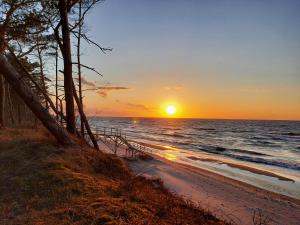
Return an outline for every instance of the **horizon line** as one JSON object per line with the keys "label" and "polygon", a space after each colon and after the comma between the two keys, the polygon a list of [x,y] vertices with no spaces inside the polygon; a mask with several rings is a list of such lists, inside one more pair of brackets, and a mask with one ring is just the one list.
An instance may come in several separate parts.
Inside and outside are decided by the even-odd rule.
{"label": "horizon line", "polygon": [[135,116],[113,116],[95,115],[87,115],[87,117],[93,117],[112,118],[133,118],[152,119],[187,119],[194,120],[192,119],[199,120],[237,120],[256,121],[287,121],[296,122],[300,122],[300,119],[262,119],[238,118],[209,118],[191,117],[159,117]]}

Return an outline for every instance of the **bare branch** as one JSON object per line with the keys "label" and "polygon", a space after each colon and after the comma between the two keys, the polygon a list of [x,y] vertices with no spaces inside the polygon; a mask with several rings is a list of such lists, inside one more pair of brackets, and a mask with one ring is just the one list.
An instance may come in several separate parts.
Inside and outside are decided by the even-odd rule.
{"label": "bare branch", "polygon": [[41,45],[45,45],[43,44],[38,44],[40,43],[37,44],[32,46],[25,52],[18,54],[17,57],[20,58],[24,57],[24,56],[29,54],[37,47]]}
{"label": "bare branch", "polygon": [[[92,44],[99,48],[102,52],[102,53],[106,54],[106,51],[110,51],[114,50],[112,48],[108,48],[102,47],[97,43],[93,41],[84,34],[80,34],[80,35],[88,44]],[[76,31],[72,31],[73,35],[78,38],[78,32]]]}
{"label": "bare branch", "polygon": [[[98,74],[98,75],[103,76],[102,74],[98,72],[95,68],[90,67],[80,63],[81,66],[85,68],[93,71]],[[78,65],[79,63],[74,62],[71,64],[75,64]]]}

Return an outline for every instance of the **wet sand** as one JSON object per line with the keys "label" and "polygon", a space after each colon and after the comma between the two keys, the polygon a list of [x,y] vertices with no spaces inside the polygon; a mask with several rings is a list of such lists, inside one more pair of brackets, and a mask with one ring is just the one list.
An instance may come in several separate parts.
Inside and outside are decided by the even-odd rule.
{"label": "wet sand", "polygon": [[[261,209],[264,215],[272,220],[271,224],[286,225],[300,225],[300,200],[289,197],[262,189],[240,181],[234,180],[206,170],[170,161],[158,156],[154,155],[154,159],[147,161],[135,161],[128,163],[135,173],[149,177],[157,177],[161,179],[170,190],[182,195],[196,203],[199,203],[203,208],[208,209],[219,218],[234,221],[238,224],[248,225],[252,225],[253,214],[257,209]],[[265,172],[257,169],[239,165],[240,168],[256,173],[261,174]],[[280,179],[284,178],[270,172],[263,175],[274,176]],[[233,164],[228,166],[236,167],[237,165]]]}
{"label": "wet sand", "polygon": [[264,175],[277,178],[280,180],[284,181],[288,181],[295,182],[294,180],[277,174],[267,171],[258,169],[256,168],[251,167],[239,164],[229,163],[231,162],[226,162],[214,159],[204,158],[200,158],[192,156],[187,158],[190,158],[188,159],[204,161],[213,162],[220,164],[225,164],[233,168],[235,168],[251,172],[257,174]]}

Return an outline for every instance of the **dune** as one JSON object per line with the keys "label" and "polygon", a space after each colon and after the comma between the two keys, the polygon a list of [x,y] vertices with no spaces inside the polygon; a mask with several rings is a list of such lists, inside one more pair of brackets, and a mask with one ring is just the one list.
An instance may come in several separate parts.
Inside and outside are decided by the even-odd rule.
{"label": "dune", "polygon": [[109,225],[158,224],[225,225],[229,224],[216,218],[209,212],[175,194],[168,191],[159,179],[149,179],[131,174],[125,162],[115,155],[104,153],[91,148],[78,140],[77,147],[63,147],[58,145],[48,132],[43,129],[38,130],[26,129],[17,129],[1,128],[0,134],[0,224],[43,224],[47,225],[60,224],[104,224]]}

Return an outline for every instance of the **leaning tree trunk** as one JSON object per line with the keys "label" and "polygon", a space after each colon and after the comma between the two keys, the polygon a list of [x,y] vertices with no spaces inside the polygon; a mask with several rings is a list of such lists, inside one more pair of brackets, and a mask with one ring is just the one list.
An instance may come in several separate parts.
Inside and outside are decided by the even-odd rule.
{"label": "leaning tree trunk", "polygon": [[65,0],[59,0],[59,4],[58,5],[61,19],[62,35],[62,53],[64,61],[64,82],[65,96],[66,108],[67,130],[71,133],[75,134],[76,130],[75,119],[75,115],[73,95],[73,88],[72,83],[73,85],[72,72],[72,62],[71,51],[70,32],[68,18],[68,10],[67,1]]}
{"label": "leaning tree trunk", "polygon": [[64,145],[69,145],[73,143],[70,137],[67,133],[64,128],[60,127],[47,111],[41,104],[34,93],[32,91],[24,81],[22,81],[22,77],[20,73],[16,71],[12,65],[11,65],[3,54],[0,54],[0,72],[6,80],[19,96],[31,110],[35,115],[52,134],[54,135],[58,142]]}

